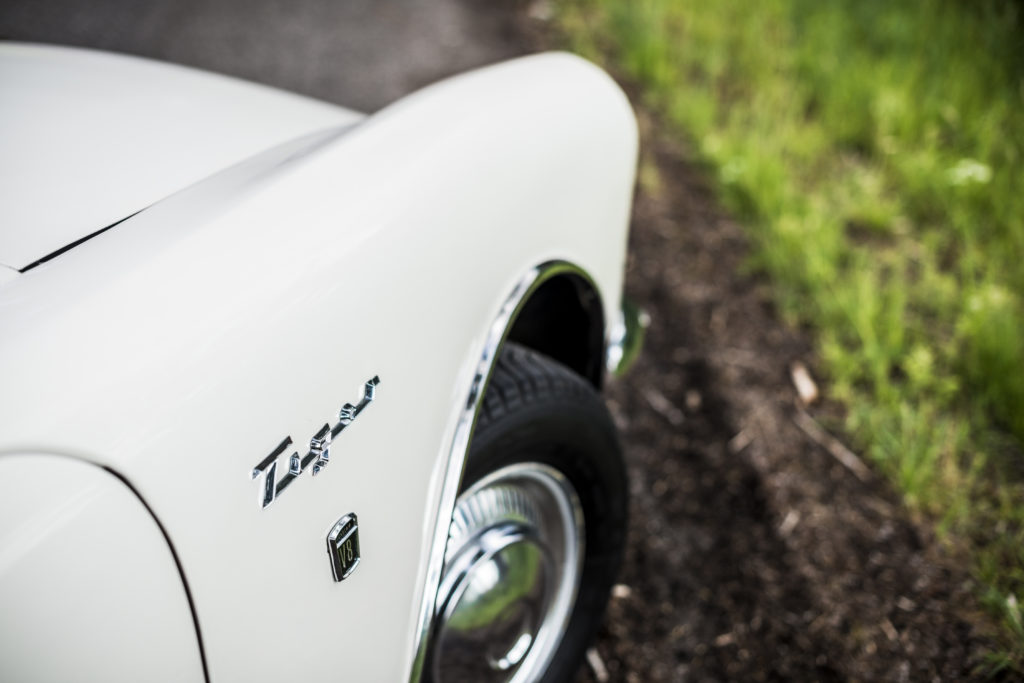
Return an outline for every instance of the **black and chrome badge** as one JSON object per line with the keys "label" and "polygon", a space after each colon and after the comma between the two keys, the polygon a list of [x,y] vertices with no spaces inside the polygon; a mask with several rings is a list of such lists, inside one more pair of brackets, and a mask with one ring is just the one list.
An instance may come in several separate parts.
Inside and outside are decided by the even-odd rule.
{"label": "black and chrome badge", "polygon": [[354,513],[350,513],[338,520],[329,533],[327,540],[328,553],[330,557],[334,581],[339,582],[351,575],[359,563],[360,555],[357,518]]}

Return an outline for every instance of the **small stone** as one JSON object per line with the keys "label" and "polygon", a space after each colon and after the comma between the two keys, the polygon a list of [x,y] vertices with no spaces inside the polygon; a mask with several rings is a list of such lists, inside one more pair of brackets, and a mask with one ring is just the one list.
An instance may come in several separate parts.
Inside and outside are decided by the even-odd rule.
{"label": "small stone", "polygon": [[898,607],[904,611],[910,612],[914,611],[917,607],[916,603],[904,596],[899,598],[896,603]]}
{"label": "small stone", "polygon": [[542,22],[547,22],[551,20],[554,15],[554,11],[550,0],[537,0],[528,7],[527,14],[531,19]]}
{"label": "small stone", "polygon": [[702,395],[697,391],[692,389],[685,392],[685,404],[687,409],[691,412],[695,412],[699,410],[702,404]]}

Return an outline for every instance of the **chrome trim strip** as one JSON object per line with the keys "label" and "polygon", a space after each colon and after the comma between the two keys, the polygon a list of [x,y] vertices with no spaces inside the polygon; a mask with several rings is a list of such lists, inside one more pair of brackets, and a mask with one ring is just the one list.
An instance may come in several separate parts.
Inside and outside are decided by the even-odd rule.
{"label": "chrome trim strip", "polygon": [[494,364],[517,317],[532,293],[550,278],[565,274],[577,275],[587,281],[600,298],[601,292],[589,274],[581,268],[565,261],[549,261],[527,271],[513,288],[490,326],[472,382],[456,428],[448,458],[437,515],[434,522],[434,530],[423,593],[419,613],[412,668],[409,679],[413,683],[420,682],[430,639],[430,632],[443,565],[450,524],[480,404],[494,368]]}
{"label": "chrome trim strip", "polygon": [[606,349],[606,371],[613,376],[621,376],[627,373],[641,352],[646,331],[650,324],[650,315],[627,298],[623,298],[621,310],[617,319],[610,329]]}

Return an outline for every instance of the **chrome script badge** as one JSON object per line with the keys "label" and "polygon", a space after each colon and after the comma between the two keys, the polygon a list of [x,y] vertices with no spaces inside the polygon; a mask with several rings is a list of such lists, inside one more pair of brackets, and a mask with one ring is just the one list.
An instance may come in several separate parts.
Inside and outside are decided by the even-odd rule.
{"label": "chrome script badge", "polygon": [[261,508],[266,508],[300,475],[312,464],[312,475],[317,475],[329,464],[332,441],[374,400],[377,387],[380,383],[379,377],[375,376],[364,384],[363,398],[356,404],[346,403],[339,410],[337,423],[332,426],[325,424],[310,438],[309,449],[301,458],[298,451],[292,452],[288,459],[288,469],[279,479],[277,471],[280,458],[291,449],[293,442],[291,436],[287,436],[274,450],[251,470],[251,479],[259,479],[258,501]]}

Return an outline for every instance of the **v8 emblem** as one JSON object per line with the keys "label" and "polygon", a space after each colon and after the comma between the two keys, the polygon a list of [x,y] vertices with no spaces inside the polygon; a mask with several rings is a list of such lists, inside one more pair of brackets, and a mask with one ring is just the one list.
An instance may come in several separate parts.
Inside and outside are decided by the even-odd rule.
{"label": "v8 emblem", "polygon": [[377,387],[380,383],[379,377],[375,376],[365,383],[363,396],[357,404],[345,403],[338,412],[338,420],[334,425],[324,424],[310,439],[308,451],[301,457],[298,450],[289,455],[287,461],[287,471],[278,479],[279,460],[291,449],[293,442],[291,436],[287,436],[274,450],[252,469],[250,478],[259,480],[258,501],[261,508],[266,508],[299,476],[311,465],[314,476],[320,473],[330,462],[330,451],[333,440],[375,399]]}

